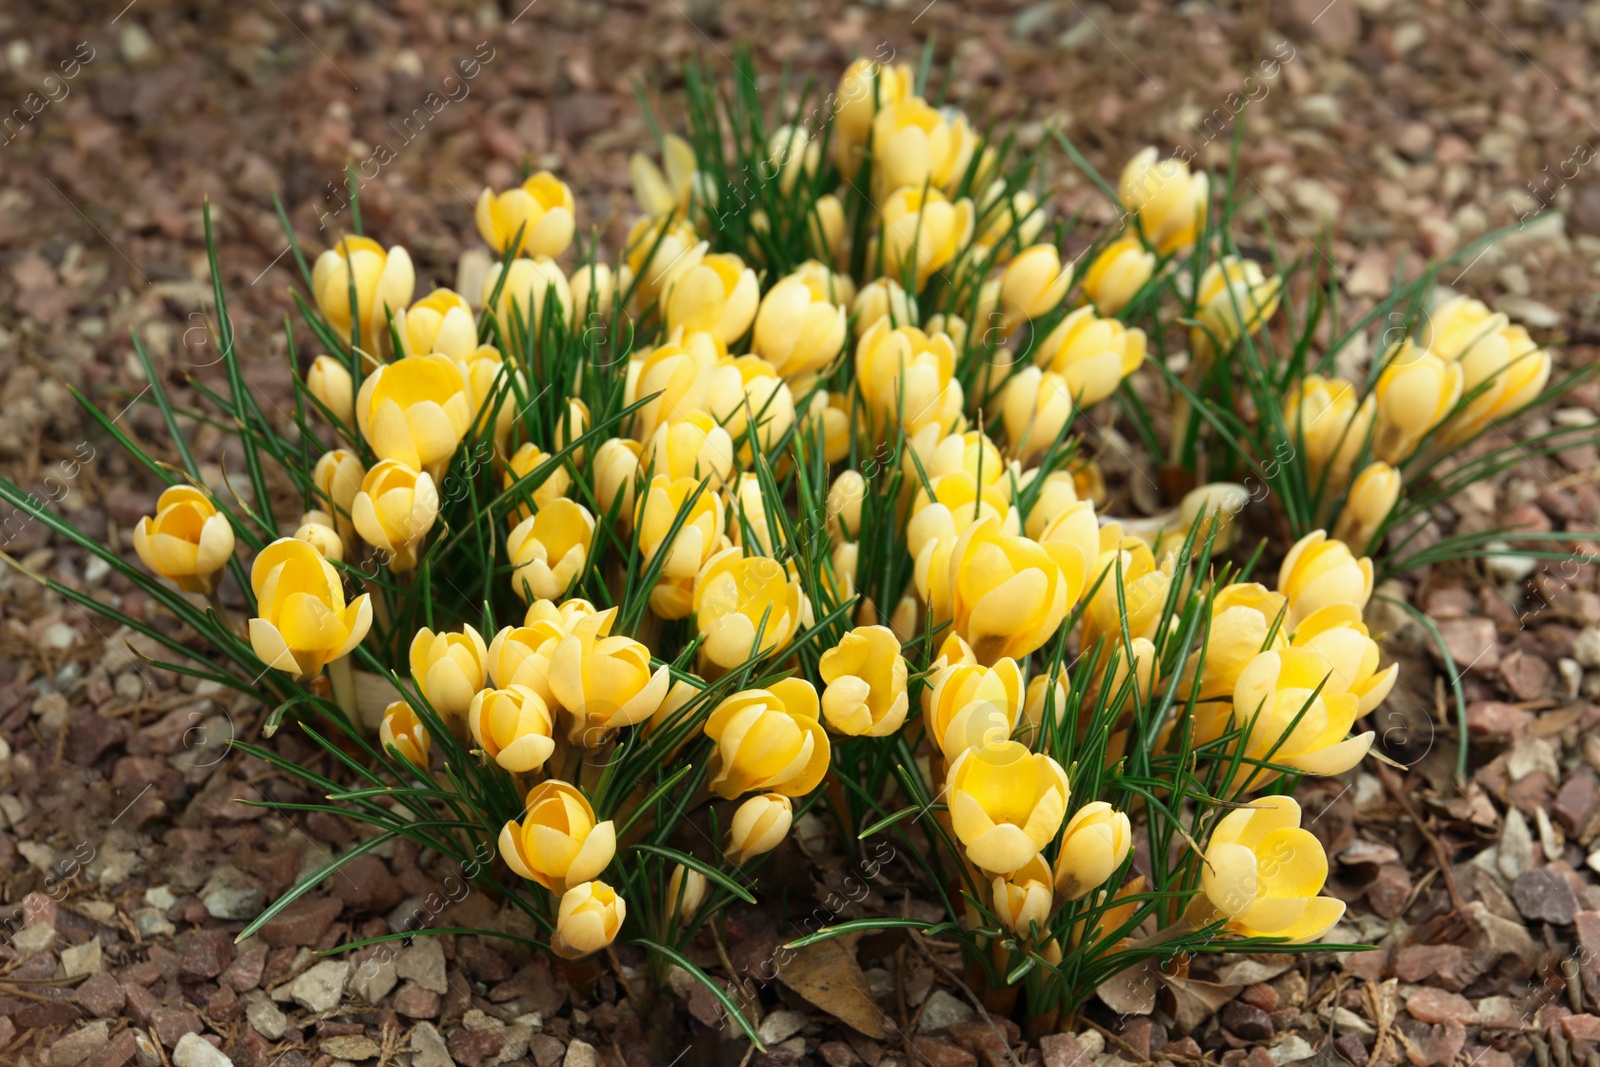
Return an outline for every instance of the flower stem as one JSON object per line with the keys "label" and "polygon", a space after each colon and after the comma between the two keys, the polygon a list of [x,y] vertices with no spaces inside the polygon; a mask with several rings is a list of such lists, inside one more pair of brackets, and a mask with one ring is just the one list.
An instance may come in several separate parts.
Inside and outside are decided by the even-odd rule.
{"label": "flower stem", "polygon": [[364,721],[358,704],[353,669],[350,662],[350,657],[346,656],[332,662],[327,667],[335,701],[351,723],[364,725],[371,729],[376,729],[377,724]]}
{"label": "flower stem", "polygon": [[231,610],[225,606],[217,592],[214,590],[206,594],[208,604],[226,629],[232,634],[239,636],[247,636],[247,631],[240,626],[237,618]]}

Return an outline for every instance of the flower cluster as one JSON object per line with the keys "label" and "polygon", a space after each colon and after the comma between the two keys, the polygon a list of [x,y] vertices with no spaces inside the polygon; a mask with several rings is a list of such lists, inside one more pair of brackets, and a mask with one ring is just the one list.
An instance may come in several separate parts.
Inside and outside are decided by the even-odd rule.
{"label": "flower cluster", "polygon": [[1285,398],[1283,416],[1292,442],[1305,452],[1313,491],[1323,499],[1325,515],[1337,508],[1334,534],[1359,549],[1374,544],[1395,515],[1406,482],[1419,480],[1430,467],[1489,428],[1521,412],[1541,397],[1551,376],[1552,356],[1533,342],[1525,329],[1473,299],[1456,295],[1442,303],[1423,319],[1414,338],[1405,338],[1382,355],[1371,389],[1363,392],[1345,379],[1306,375]]}
{"label": "flower cluster", "polygon": [[[1375,739],[1364,725],[1397,680],[1363,621],[1385,524],[1412,472],[1543,394],[1551,363],[1520,328],[1468,299],[1442,305],[1419,332],[1384,353],[1365,387],[1293,363],[1262,402],[1213,408],[1208,391],[1256,368],[1280,327],[1286,279],[1235,249],[1219,230],[1211,180],[1146,149],[1120,174],[1117,226],[1078,247],[1021,161],[955,109],[928,103],[911,68],[861,62],[846,71],[822,125],[731,123],[714,94],[691,101],[690,129],[631,161],[638,216],[620,249],[583,243],[574,190],[547,171],[476,200],[476,228],[488,247],[463,258],[455,285],[417,296],[417,268],[405,250],[352,234],[322,252],[306,275],[305,326],[322,350],[305,365],[292,433],[241,407],[253,500],[233,509],[189,470],[133,533],[163,603],[191,625],[230,625],[227,602],[245,602],[249,622],[215,643],[291,709],[326,713],[396,784],[345,796],[355,816],[396,835],[435,831],[442,855],[494,856],[552,952],[580,958],[627,939],[672,964],[703,922],[749,892],[747,874],[802,824],[850,849],[859,834],[897,836],[950,911],[942,925],[993,984],[1025,979],[1036,1011],[1072,1008],[1134,955],[1182,951],[1212,936],[1312,943],[1343,915],[1322,892],[1327,860],[1285,793],[1302,777],[1351,771]],[[1168,511],[1116,518],[1132,495],[1108,463],[1125,412],[1155,459],[1169,433]],[[1207,484],[1181,462],[1215,426],[1275,427],[1282,446],[1236,464],[1215,448]],[[1326,487],[1327,506],[1261,501],[1254,477]],[[1151,418],[1148,359],[1185,387]],[[281,484],[258,474],[267,455],[285,467]],[[1257,518],[1281,505],[1293,535]]]}

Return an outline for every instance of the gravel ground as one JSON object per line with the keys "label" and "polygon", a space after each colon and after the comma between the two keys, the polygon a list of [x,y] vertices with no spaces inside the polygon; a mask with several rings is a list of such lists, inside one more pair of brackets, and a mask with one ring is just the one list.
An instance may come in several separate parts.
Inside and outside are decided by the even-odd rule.
{"label": "gravel ground", "polygon": [[[79,414],[71,386],[159,454],[166,445],[127,338],[137,329],[172,389],[221,377],[203,322],[209,305],[200,203],[211,203],[241,353],[253,388],[280,406],[290,397],[283,323],[293,266],[271,205],[275,189],[312,250],[349,224],[340,183],[347,158],[362,166],[365,229],[412,250],[421,286],[452,283],[459,252],[475,245],[470,200],[484,184],[509,185],[525,161],[562,172],[580,198],[580,218],[616,245],[629,222],[627,156],[650,138],[633,96],[638,83],[670,99],[687,55],[719,68],[744,43],[775,86],[783,65],[832,82],[855,53],[915,59],[927,39],[951,72],[948,96],[978,114],[1019,123],[1025,144],[1059,127],[1106,173],[1146,142],[1225,162],[1242,111],[1241,210],[1254,240],[1329,259],[1357,306],[1498,226],[1508,237],[1439,277],[1522,320],[1571,367],[1593,360],[1599,335],[1600,187],[1593,174],[1600,8],[1570,0],[1337,0],[983,3],[561,3],[226,4],[114,0],[94,11],[60,2],[8,6],[0,24],[0,468],[81,528],[121,548],[156,494]],[[903,941],[857,946],[866,979],[905,1037],[864,1038],[786,977],[760,993],[766,1054],[720,1036],[705,992],[662,990],[663,1011],[608,972],[560,967],[487,939],[445,936],[323,961],[311,952],[412,924],[520,928],[482,893],[452,895],[451,872],[406,844],[365,856],[243,946],[232,936],[273,897],[353,841],[349,825],[272,808],[308,795],[225,745],[258,732],[259,708],[144,664],[118,631],[0,568],[0,1062],[71,1067],[557,1064],[1068,1064],[1263,1067],[1293,1063],[1600,1065],[1600,602],[1593,565],[1578,557],[1530,571],[1512,561],[1419,574],[1395,590],[1429,614],[1466,670],[1471,778],[1455,782],[1455,717],[1419,626],[1400,613],[1373,621],[1406,669],[1376,728],[1404,773],[1371,761],[1348,782],[1316,782],[1301,792],[1334,865],[1329,890],[1351,902],[1347,932],[1380,952],[1205,964],[1170,982],[1154,1015],[1091,1009],[1072,1033],[1026,1043],[1010,1022],[977,1014],[939,950]],[[1452,502],[1448,524],[1593,532],[1600,513],[1593,448],[1525,462]],[[140,619],[157,618],[146,597],[14,515],[0,518],[5,552]],[[727,948],[736,969],[769,957],[785,935],[770,912],[734,912]],[[1059,161],[1051,178],[1061,212],[1109,219],[1087,183]],[[851,872],[797,850],[782,859],[826,898]],[[861,909],[898,909],[907,873],[891,865]],[[241,469],[216,432],[201,429],[194,450],[216,472]],[[1551,418],[1593,422],[1600,394],[1589,388]],[[271,743],[312,764],[312,750],[285,731]],[[474,57],[476,77],[447,84],[453,63]]]}

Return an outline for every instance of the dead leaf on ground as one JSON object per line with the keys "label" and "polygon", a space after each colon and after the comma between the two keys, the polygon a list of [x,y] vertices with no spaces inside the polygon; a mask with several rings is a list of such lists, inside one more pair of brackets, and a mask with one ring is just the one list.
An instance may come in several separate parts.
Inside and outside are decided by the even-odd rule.
{"label": "dead leaf on ground", "polygon": [[1232,1000],[1245,986],[1238,984],[1226,984],[1173,976],[1162,976],[1174,999],[1173,1017],[1179,1034],[1188,1034]]}
{"label": "dead leaf on ground", "polygon": [[1268,982],[1289,970],[1295,965],[1294,958],[1281,954],[1260,958],[1244,956],[1232,958],[1217,969],[1216,982],[1223,985],[1236,984],[1241,986]]}
{"label": "dead leaf on ground", "polygon": [[817,1008],[828,1013],[868,1037],[882,1040],[886,1035],[883,1026],[884,1014],[873,999],[866,977],[850,948],[840,939],[831,939],[795,950],[790,959],[779,968],[779,980]]}
{"label": "dead leaf on ground", "polygon": [[1156,994],[1162,980],[1159,968],[1153,958],[1146,958],[1114,975],[1097,987],[1096,994],[1108,1007],[1122,1015],[1146,1015],[1151,1013],[1156,1005]]}

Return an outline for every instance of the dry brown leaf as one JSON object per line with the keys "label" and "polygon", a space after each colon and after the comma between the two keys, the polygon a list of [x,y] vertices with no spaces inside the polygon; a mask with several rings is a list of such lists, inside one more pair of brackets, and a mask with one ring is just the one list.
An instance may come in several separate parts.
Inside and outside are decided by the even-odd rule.
{"label": "dry brown leaf", "polygon": [[1230,984],[1247,985],[1267,982],[1283,974],[1294,966],[1293,958],[1280,953],[1259,958],[1246,956],[1233,957],[1216,969],[1216,982],[1224,985]]}
{"label": "dry brown leaf", "polygon": [[867,980],[851,949],[840,939],[830,939],[795,950],[779,970],[778,979],[810,1003],[866,1036],[882,1040],[886,1035],[883,1025],[885,1016],[872,997]]}
{"label": "dry brown leaf", "polygon": [[1243,989],[1243,985],[1218,983],[1173,976],[1164,976],[1164,981],[1174,999],[1173,1015],[1179,1034],[1188,1034],[1228,1003]]}
{"label": "dry brown leaf", "polygon": [[1100,999],[1114,1011],[1124,1015],[1146,1015],[1151,1013],[1156,1005],[1156,995],[1163,978],[1154,958],[1146,958],[1116,974],[1098,986],[1096,992]]}

